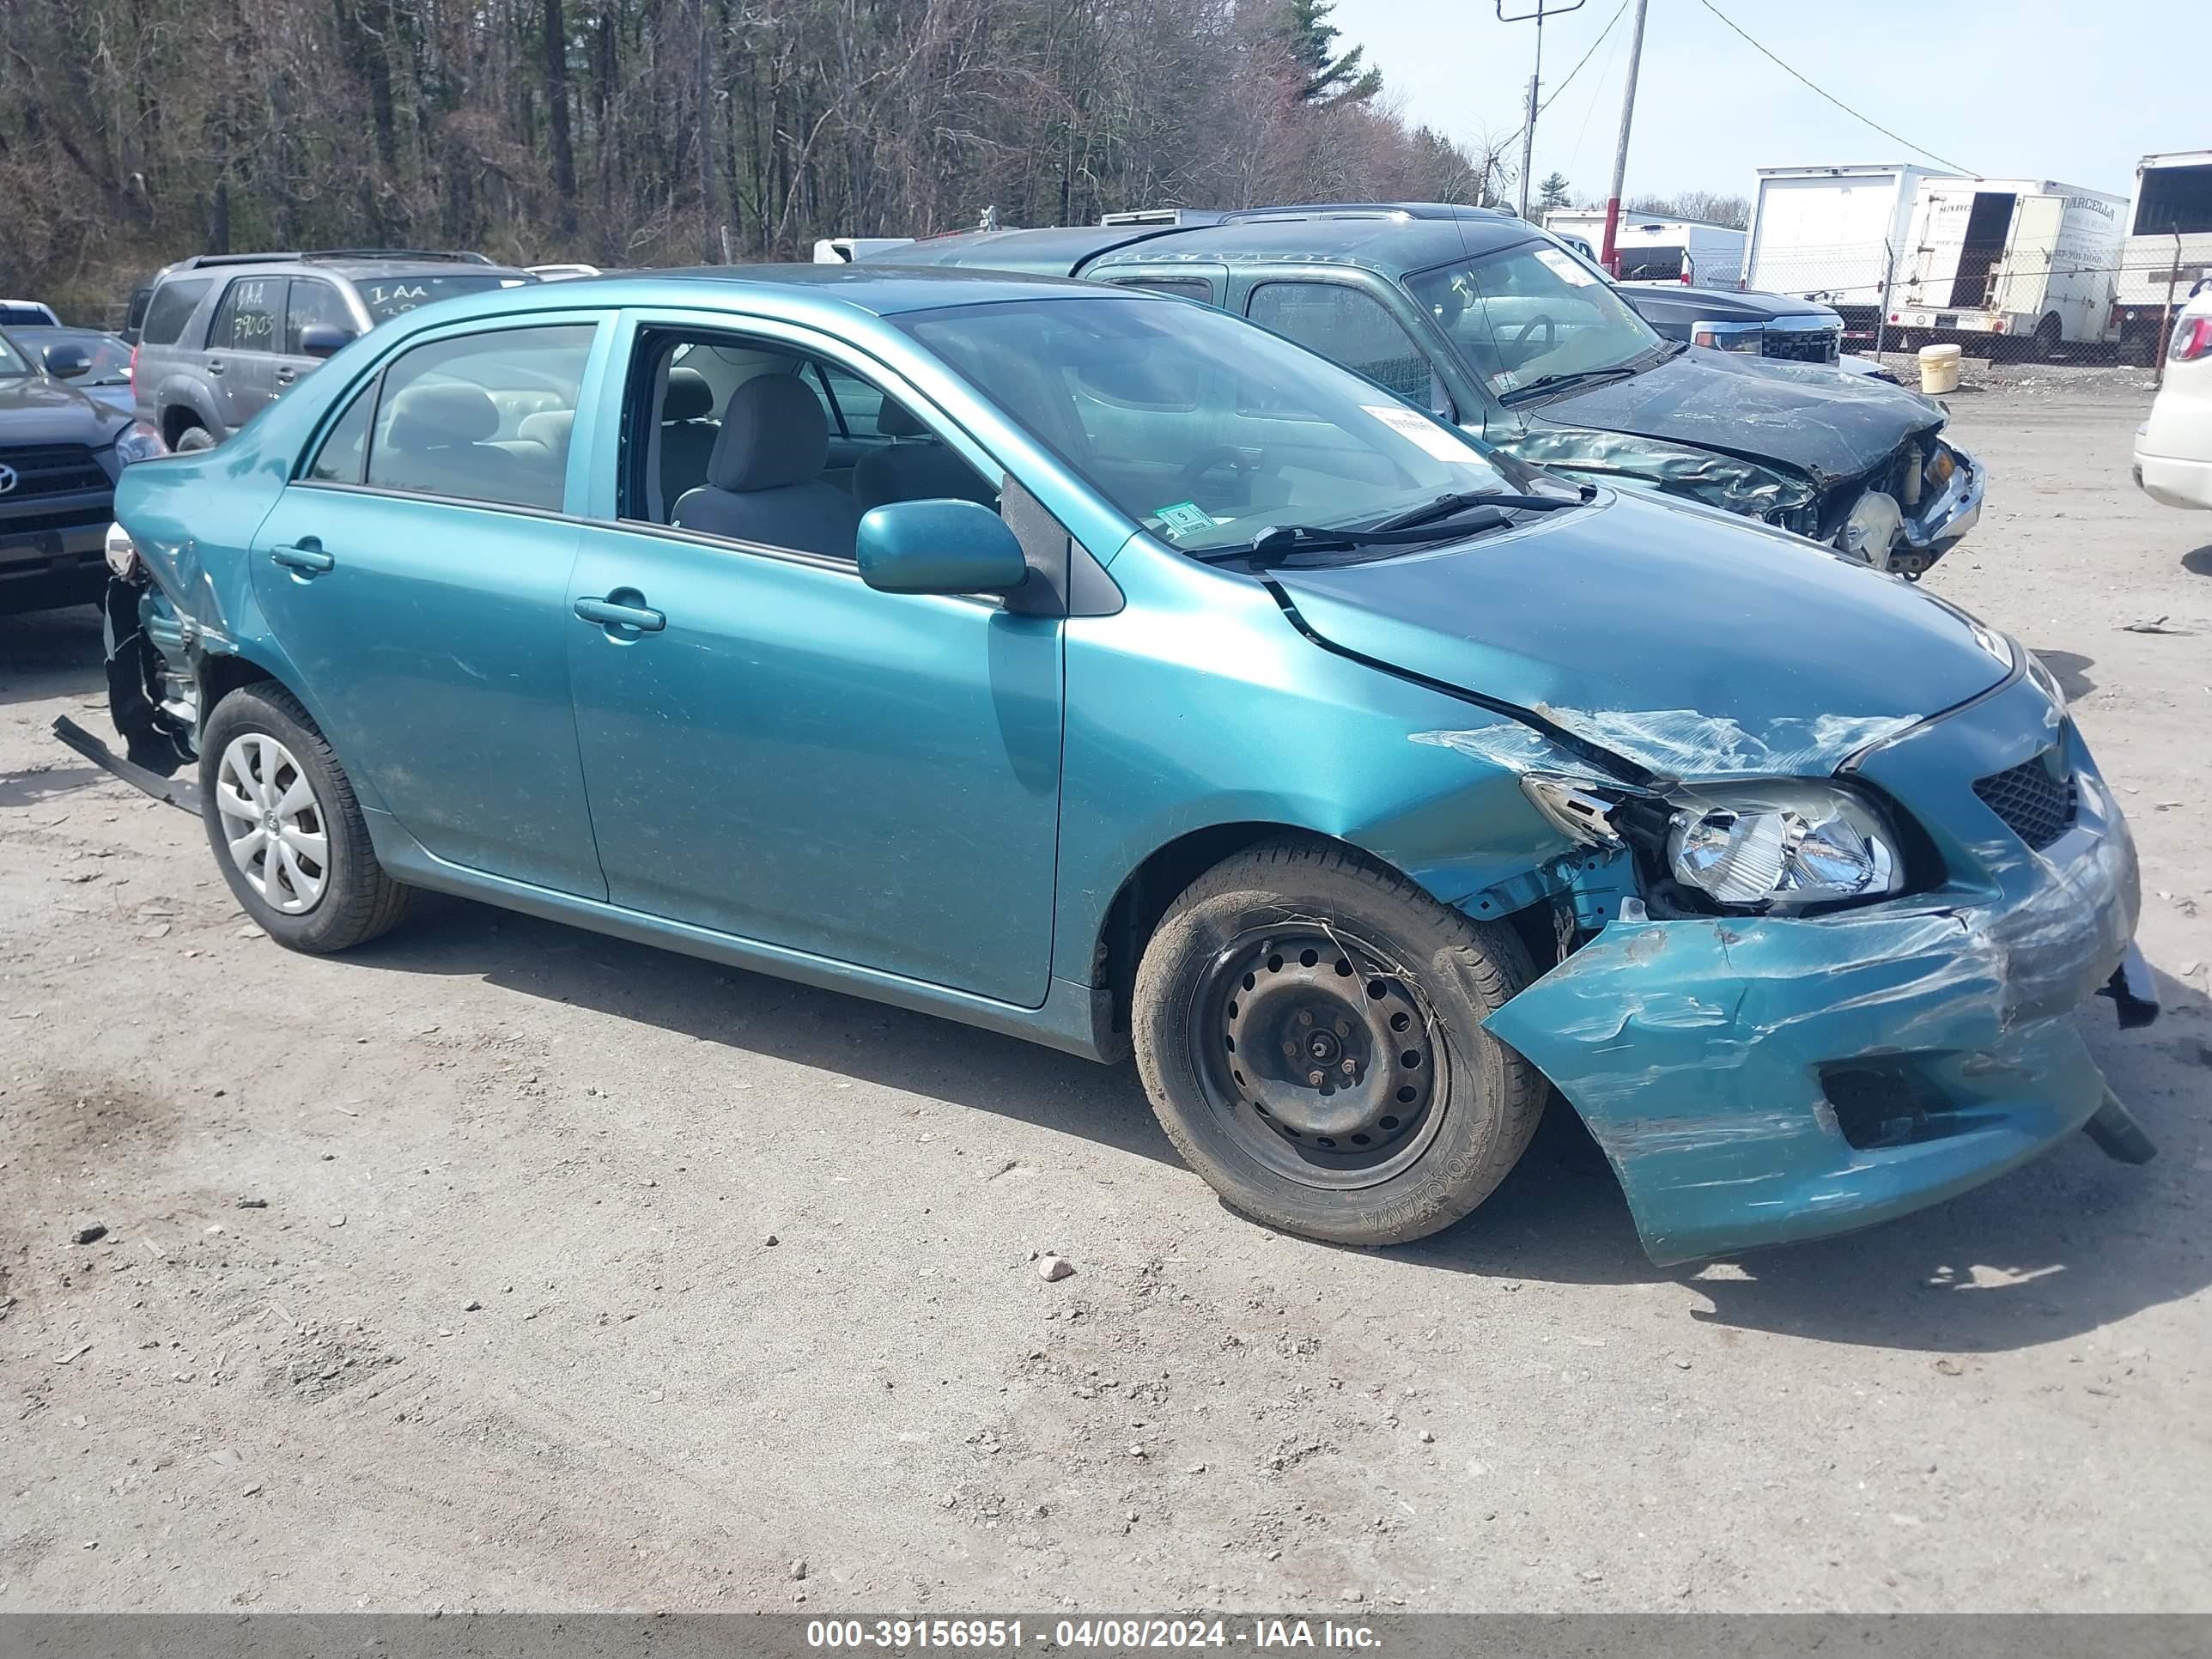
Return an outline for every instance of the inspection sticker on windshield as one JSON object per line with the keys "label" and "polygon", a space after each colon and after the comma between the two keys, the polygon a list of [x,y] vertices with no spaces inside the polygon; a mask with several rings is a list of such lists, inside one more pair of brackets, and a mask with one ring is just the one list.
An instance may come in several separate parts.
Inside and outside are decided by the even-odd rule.
{"label": "inspection sticker on windshield", "polygon": [[1597,279],[1591,271],[1565,252],[1552,248],[1540,248],[1536,251],[1536,258],[1562,279],[1576,286],[1594,285]]}
{"label": "inspection sticker on windshield", "polygon": [[1407,408],[1362,404],[1363,410],[1410,441],[1433,457],[1451,463],[1471,465],[1483,465],[1480,455],[1448,430]]}
{"label": "inspection sticker on windshield", "polygon": [[1162,522],[1170,534],[1179,537],[1213,527],[1219,522],[1206,511],[1192,501],[1186,501],[1155,508],[1152,516]]}

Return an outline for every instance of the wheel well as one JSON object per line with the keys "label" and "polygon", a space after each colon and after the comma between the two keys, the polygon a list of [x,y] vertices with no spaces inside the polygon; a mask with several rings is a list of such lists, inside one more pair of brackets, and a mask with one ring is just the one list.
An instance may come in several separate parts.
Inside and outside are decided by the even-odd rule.
{"label": "wheel well", "polygon": [[1110,998],[1112,1030],[1125,1034],[1129,1029],[1131,993],[1137,967],[1148,940],[1172,902],[1197,878],[1229,857],[1267,840],[1291,837],[1338,845],[1366,857],[1350,844],[1289,824],[1261,821],[1220,824],[1190,832],[1156,849],[1126,878],[1108,909],[1096,946],[1094,982],[1107,989]]}
{"label": "wheel well", "polygon": [[199,717],[203,726],[220,702],[231,692],[250,684],[276,681],[276,676],[246,658],[234,655],[204,655],[199,664],[200,696]]}
{"label": "wheel well", "polygon": [[185,404],[173,404],[162,416],[162,434],[165,443],[173,447],[187,428],[198,427],[205,430],[205,424],[193,409]]}

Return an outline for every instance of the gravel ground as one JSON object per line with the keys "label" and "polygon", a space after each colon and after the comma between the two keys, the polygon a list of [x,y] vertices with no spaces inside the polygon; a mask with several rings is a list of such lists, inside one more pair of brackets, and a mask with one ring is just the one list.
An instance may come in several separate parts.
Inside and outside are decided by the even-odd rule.
{"label": "gravel ground", "polygon": [[[2057,670],[2132,818],[2145,860],[2144,944],[2168,1003],[2158,1026],[2123,1036],[2100,1006],[2083,1016],[2100,1057],[2164,1150],[2148,1170],[2120,1167],[2081,1140],[1956,1202],[1854,1237],[1667,1272],[1641,1256],[1614,1181],[1570,1115],[1555,1109],[1520,1170],[1469,1223],[1413,1249],[1362,1255],[1276,1237],[1228,1215],[1171,1157],[1133,1078],[1011,1041],[460,903],[342,962],[290,957],[242,926],[195,823],[83,766],[46,735],[58,713],[104,727],[94,612],[0,621],[0,1372],[8,1402],[0,1503],[0,1608],[1320,1608],[2212,1609],[2209,1414],[2212,868],[2200,817],[2212,794],[2212,524],[2156,507],[2130,485],[2127,448],[2147,394],[2102,378],[1960,395],[1957,430],[1995,471],[1990,512],[1930,585],[2022,636]],[[1075,1275],[1041,1279],[1037,1251],[1066,1254]]]}

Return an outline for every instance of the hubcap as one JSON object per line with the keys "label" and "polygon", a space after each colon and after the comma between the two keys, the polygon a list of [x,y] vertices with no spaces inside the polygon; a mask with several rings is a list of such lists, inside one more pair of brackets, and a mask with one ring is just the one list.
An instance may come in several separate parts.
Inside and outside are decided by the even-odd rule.
{"label": "hubcap", "polygon": [[1295,928],[1253,930],[1228,943],[1210,965],[1193,1005],[1194,1030],[1208,1105],[1250,1155],[1269,1168],[1305,1184],[1340,1188],[1370,1185],[1394,1176],[1419,1158],[1436,1132],[1443,1049],[1431,1015],[1409,981],[1381,953],[1339,929],[1324,933]]}
{"label": "hubcap", "polygon": [[215,799],[224,838],[234,862],[256,895],[280,914],[300,915],[312,909],[323,896],[328,879],[328,832],[321,806],[296,758],[282,743],[264,733],[246,733],[232,740],[219,761]]}

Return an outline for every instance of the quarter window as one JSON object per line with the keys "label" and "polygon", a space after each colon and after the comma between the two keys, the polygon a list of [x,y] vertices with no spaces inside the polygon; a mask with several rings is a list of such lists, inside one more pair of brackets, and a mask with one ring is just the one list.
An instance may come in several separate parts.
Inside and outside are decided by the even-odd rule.
{"label": "quarter window", "polygon": [[589,324],[498,330],[447,339],[415,348],[398,358],[384,374],[366,471],[368,485],[450,499],[557,511],[563,506],[568,445],[594,330]]}
{"label": "quarter window", "polygon": [[277,321],[286,284],[283,277],[246,277],[234,280],[223,297],[212,323],[207,344],[208,349],[249,352],[273,352],[276,347]]}
{"label": "quarter window", "polygon": [[324,482],[361,483],[369,429],[375,406],[378,381],[372,380],[354,398],[345,412],[328,433],[307,474],[309,478]]}
{"label": "quarter window", "polygon": [[284,351],[289,356],[301,356],[301,336],[306,328],[318,325],[328,325],[349,331],[355,328],[354,321],[338,290],[330,283],[313,279],[295,278],[291,282],[285,313]]}
{"label": "quarter window", "polygon": [[1297,282],[1267,283],[1255,291],[1247,310],[1252,319],[1425,407],[1431,406],[1432,372],[1428,359],[1400,322],[1373,296],[1345,284]]}
{"label": "quarter window", "polygon": [[173,344],[179,339],[190,319],[212,285],[212,278],[194,278],[171,281],[161,284],[150,297],[140,337],[142,344],[157,346]]}

